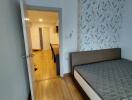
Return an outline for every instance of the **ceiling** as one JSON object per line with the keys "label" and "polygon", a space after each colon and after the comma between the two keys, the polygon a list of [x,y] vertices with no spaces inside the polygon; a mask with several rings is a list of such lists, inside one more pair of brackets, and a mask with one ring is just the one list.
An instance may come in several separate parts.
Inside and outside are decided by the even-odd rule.
{"label": "ceiling", "polygon": [[59,17],[57,12],[52,12],[44,11],[40,11],[28,10],[27,13],[28,17],[30,20],[29,21],[33,23],[40,23],[39,21],[39,19],[43,19],[43,21],[41,23],[43,22],[43,23],[48,24],[57,24],[58,22]]}

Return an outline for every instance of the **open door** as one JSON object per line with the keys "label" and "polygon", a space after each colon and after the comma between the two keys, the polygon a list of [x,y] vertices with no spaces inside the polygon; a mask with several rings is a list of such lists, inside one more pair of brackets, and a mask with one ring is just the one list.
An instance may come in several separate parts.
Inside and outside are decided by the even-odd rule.
{"label": "open door", "polygon": [[33,53],[32,55],[31,43],[30,38],[31,40],[30,36],[29,25],[28,21],[26,21],[27,16],[26,11],[27,11],[25,1],[24,0],[20,0],[21,15],[23,28],[23,32],[25,45],[26,55],[22,57],[25,58],[27,60],[27,64],[28,70],[29,79],[31,94],[32,100],[35,100],[35,86],[34,71],[34,67],[32,61]]}

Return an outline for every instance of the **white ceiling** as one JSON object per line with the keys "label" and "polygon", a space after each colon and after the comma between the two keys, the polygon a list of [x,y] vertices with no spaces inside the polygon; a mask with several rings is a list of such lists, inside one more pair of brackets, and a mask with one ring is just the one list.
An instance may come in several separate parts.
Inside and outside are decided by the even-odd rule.
{"label": "white ceiling", "polygon": [[[43,19],[43,23],[48,24],[57,24],[58,22],[59,17],[58,19],[58,13],[56,12],[52,12],[42,11],[38,11],[28,10],[27,13],[28,17],[30,20],[30,22],[35,23],[40,23],[39,20],[40,18]],[[41,21],[41,23],[42,23],[42,22]]]}

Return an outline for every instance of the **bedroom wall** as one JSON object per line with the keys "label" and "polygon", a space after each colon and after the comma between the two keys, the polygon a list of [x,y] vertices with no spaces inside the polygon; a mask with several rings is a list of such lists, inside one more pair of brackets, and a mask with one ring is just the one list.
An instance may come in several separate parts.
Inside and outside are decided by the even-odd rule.
{"label": "bedroom wall", "polygon": [[36,6],[47,7],[51,7],[62,8],[62,33],[60,33],[62,38],[62,41],[59,42],[62,42],[62,47],[60,60],[61,62],[61,67],[62,71],[61,75],[62,77],[64,73],[68,73],[70,72],[69,59],[69,52],[72,52],[77,50],[77,1],[79,0],[27,0],[27,4],[29,5]]}
{"label": "bedroom wall", "polygon": [[124,6],[125,0],[79,0],[79,29],[78,46],[79,50],[83,51],[88,50],[102,49],[109,48],[114,48],[119,47],[120,37],[119,30],[121,29],[122,23],[122,10]]}
{"label": "bedroom wall", "polygon": [[27,100],[28,95],[29,91],[28,75],[27,71],[26,60],[21,57],[24,55],[25,55],[24,42],[23,37],[23,33],[21,25],[21,19],[19,5],[17,1],[18,0],[0,0],[0,100]]}
{"label": "bedroom wall", "polygon": [[120,46],[122,50],[122,57],[127,59],[132,60],[132,44],[131,46],[132,40],[132,0],[126,0],[126,3],[124,9],[122,27],[122,28],[120,32],[121,34],[120,38],[121,36]]}

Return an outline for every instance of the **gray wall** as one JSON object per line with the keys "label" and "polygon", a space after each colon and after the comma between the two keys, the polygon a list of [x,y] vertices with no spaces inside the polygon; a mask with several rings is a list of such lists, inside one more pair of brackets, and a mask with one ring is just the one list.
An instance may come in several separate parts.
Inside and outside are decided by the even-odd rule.
{"label": "gray wall", "polygon": [[27,98],[29,90],[27,74],[26,64],[24,60],[23,58],[22,60],[22,55],[26,54],[25,53],[24,49],[23,38],[20,20],[20,13],[16,0],[0,0],[0,100],[27,100]]}
{"label": "gray wall", "polygon": [[119,34],[120,36],[119,31],[120,30],[122,23],[122,10],[124,6],[125,2],[125,0],[79,0],[79,10],[80,8],[79,15],[80,15],[79,20],[79,39],[78,46],[81,51],[90,50],[100,49],[111,48],[119,47],[119,43],[120,39]]}
{"label": "gray wall", "polygon": [[132,0],[126,0],[126,2],[123,15],[123,22],[121,32],[120,32],[121,34],[120,39],[121,37],[120,44],[120,45],[122,49],[122,57],[128,59],[132,60]]}

